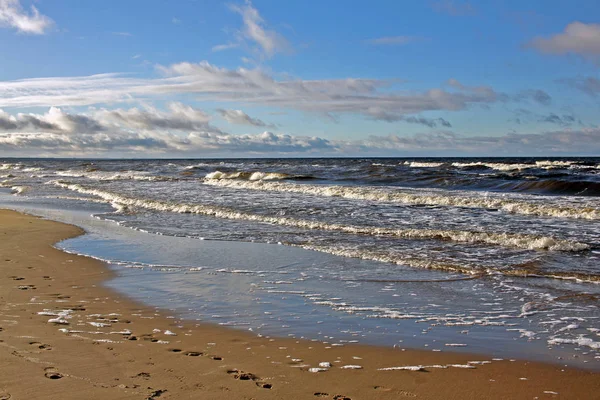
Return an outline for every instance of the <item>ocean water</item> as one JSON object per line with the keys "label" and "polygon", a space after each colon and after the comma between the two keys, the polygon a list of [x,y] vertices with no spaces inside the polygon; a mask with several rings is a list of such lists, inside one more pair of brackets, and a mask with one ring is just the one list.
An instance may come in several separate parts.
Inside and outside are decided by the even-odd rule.
{"label": "ocean water", "polygon": [[77,222],[91,234],[60,245],[67,250],[106,259],[121,273],[111,285],[151,304],[170,308],[188,317],[251,330],[260,334],[294,336],[342,343],[355,342],[449,350],[481,351],[500,356],[520,355],[596,368],[600,361],[600,158],[536,159],[234,159],[212,160],[0,160],[0,183],[11,196],[3,196],[1,204],[18,209],[34,209],[51,218],[60,219],[54,210],[79,210]]}

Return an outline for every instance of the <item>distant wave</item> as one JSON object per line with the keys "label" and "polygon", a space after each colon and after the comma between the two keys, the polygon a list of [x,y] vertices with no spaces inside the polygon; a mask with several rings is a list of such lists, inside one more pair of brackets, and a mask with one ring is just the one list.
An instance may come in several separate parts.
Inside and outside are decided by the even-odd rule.
{"label": "distant wave", "polygon": [[89,179],[103,181],[129,180],[148,181],[169,181],[178,179],[176,178],[144,174],[137,171],[125,171],[116,173],[114,172],[88,171],[66,170],[68,171],[59,171],[55,172],[55,175],[66,177],[84,178]]}
{"label": "distant wave", "polygon": [[445,164],[444,162],[425,162],[407,161],[403,164],[415,168],[436,168],[441,166]]}
{"label": "distant wave", "polygon": [[387,236],[405,239],[425,239],[446,240],[467,243],[480,243],[531,250],[572,251],[581,251],[591,248],[588,244],[548,237],[523,234],[471,231],[424,229],[402,229],[362,226],[352,226],[291,218],[260,215],[248,213],[229,208],[198,204],[184,204],[128,197],[105,191],[89,188],[76,184],[61,181],[57,181],[53,183],[59,187],[85,194],[97,196],[116,206],[138,207],[147,209],[180,213],[191,213],[226,219],[241,220],[315,230],[334,231],[352,234],[376,236]]}
{"label": "distant wave", "polygon": [[552,179],[544,179],[546,180],[530,181],[524,181],[510,182],[495,186],[496,188],[513,191],[521,191],[525,192],[530,191],[535,191],[545,193],[596,196],[600,196],[600,182],[580,181],[582,180],[575,181]]}
{"label": "distant wave", "polygon": [[206,174],[205,179],[212,180],[232,180],[236,179],[238,180],[259,181],[291,179],[308,179],[313,178],[308,176],[291,175],[286,173],[274,172],[250,171],[245,171],[223,172],[219,170]]}
{"label": "distant wave", "polygon": [[471,162],[467,163],[455,162],[450,165],[459,168],[487,168],[502,171],[508,171],[528,169],[544,169],[567,168],[578,165],[579,161],[558,161],[542,160],[531,164],[521,163],[505,163],[483,162]]}
{"label": "distant wave", "polygon": [[509,213],[555,217],[596,220],[600,219],[600,209],[594,206],[586,207],[576,207],[542,204],[538,204],[531,202],[494,197],[473,197],[426,193],[422,194],[398,190],[386,190],[376,187],[365,187],[349,186],[296,184],[279,182],[247,181],[237,181],[205,180],[205,184],[222,186],[232,188],[282,192],[298,193],[321,196],[397,203],[415,205],[434,205],[456,207],[464,207],[494,209],[500,209]]}

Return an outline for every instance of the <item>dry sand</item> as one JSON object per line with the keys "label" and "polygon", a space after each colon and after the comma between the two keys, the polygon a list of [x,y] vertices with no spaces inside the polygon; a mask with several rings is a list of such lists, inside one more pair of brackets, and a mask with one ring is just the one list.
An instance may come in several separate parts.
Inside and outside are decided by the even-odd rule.
{"label": "dry sand", "polygon": [[[104,287],[101,283],[112,275],[103,263],[88,258],[70,255],[51,247],[54,242],[83,233],[79,228],[0,209],[0,399],[353,399],[538,399],[554,398],[587,399],[600,398],[600,375],[593,372],[523,361],[492,361],[490,357],[443,352],[430,352],[355,345],[331,346],[321,343],[278,338],[259,338],[248,333],[211,325],[182,321],[165,311],[159,311],[134,302]],[[448,368],[425,367],[421,370],[380,370],[382,367],[443,365]],[[322,372],[310,372],[310,368],[323,368]],[[332,367],[319,367],[319,363],[330,363]],[[451,367],[452,363],[473,368]],[[361,366],[357,370],[346,366]]]}

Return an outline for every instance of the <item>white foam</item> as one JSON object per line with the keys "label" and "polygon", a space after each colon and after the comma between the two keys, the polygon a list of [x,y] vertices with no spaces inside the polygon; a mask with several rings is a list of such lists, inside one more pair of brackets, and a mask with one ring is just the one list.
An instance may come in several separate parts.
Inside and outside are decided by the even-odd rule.
{"label": "white foam", "polygon": [[228,172],[222,172],[217,170],[213,172],[206,174],[205,179],[214,180],[229,180],[236,179],[253,181],[266,180],[278,180],[290,178],[290,175],[284,173],[255,171],[255,172],[242,171]]}
{"label": "white foam", "polygon": [[350,199],[397,203],[411,205],[424,205],[494,209],[499,209],[509,213],[567,218],[574,218],[595,220],[600,219],[600,210],[596,207],[575,207],[555,205],[544,202],[534,202],[507,198],[502,196],[492,196],[488,194],[479,196],[455,191],[434,191],[420,192],[414,189],[389,189],[365,186],[363,187],[331,185],[315,185],[274,182],[206,179],[204,183],[210,185],[235,188],[279,192],[298,193],[328,197],[338,197]]}
{"label": "white foam", "polygon": [[88,324],[99,328],[112,326],[111,325],[110,323],[94,322],[88,322]]}
{"label": "white foam", "polygon": [[406,165],[408,165],[413,168],[434,168],[439,167],[445,163],[439,162],[407,162],[409,161],[403,163]]}
{"label": "white foam", "polygon": [[[54,184],[60,187],[86,194],[95,195],[117,206],[130,206],[161,211],[167,211],[179,213],[193,213],[226,219],[251,221],[309,229],[315,229],[365,235],[380,236],[390,236],[408,239],[433,239],[472,243],[484,243],[532,250],[577,251],[588,249],[589,245],[572,241],[522,234],[499,232],[466,231],[427,229],[394,229],[388,228],[352,226],[291,218],[260,215],[247,213],[223,207],[219,207],[196,204],[184,204],[142,199],[131,198],[108,192],[84,187],[78,184],[71,184],[55,180]],[[238,273],[247,272],[238,269]]]}
{"label": "white foam", "polygon": [[567,344],[571,344],[579,346],[583,346],[591,348],[596,350],[600,349],[600,343],[593,340],[582,335],[577,336],[579,337],[573,339],[571,338],[559,338],[555,337],[548,340],[548,344],[554,345]]}
{"label": "white foam", "polygon": [[340,367],[342,369],[362,369],[363,367],[359,365],[345,365]]}

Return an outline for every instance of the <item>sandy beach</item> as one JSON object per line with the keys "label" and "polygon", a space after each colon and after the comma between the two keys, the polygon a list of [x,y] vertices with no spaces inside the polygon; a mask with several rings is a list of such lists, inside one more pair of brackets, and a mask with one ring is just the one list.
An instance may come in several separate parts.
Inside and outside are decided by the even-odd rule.
{"label": "sandy beach", "polygon": [[333,346],[323,343],[264,337],[216,326],[182,321],[167,311],[156,310],[129,300],[101,285],[112,276],[106,266],[98,261],[65,253],[52,247],[55,242],[84,233],[79,228],[9,211],[0,211],[1,258],[0,291],[0,399],[168,399],[383,399],[411,398],[434,399],[519,399],[552,398],[587,399],[600,398],[600,380],[597,373],[558,366],[517,360],[492,360],[489,356],[353,345]]}

